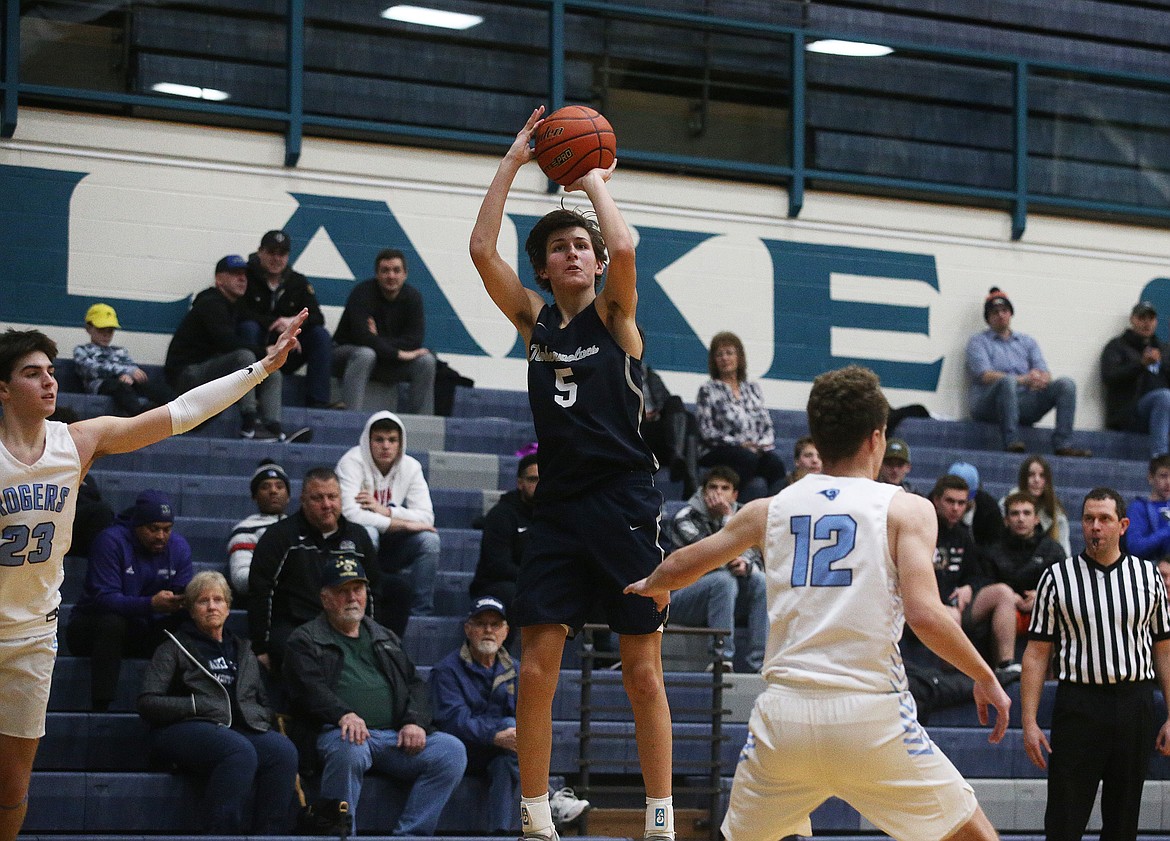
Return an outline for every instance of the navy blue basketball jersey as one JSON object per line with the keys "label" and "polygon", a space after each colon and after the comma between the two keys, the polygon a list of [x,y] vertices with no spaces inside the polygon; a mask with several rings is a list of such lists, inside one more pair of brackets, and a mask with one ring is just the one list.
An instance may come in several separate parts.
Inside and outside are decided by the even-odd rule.
{"label": "navy blue basketball jersey", "polygon": [[528,376],[529,398],[539,444],[538,455],[540,479],[536,492],[537,499],[556,499],[574,495],[615,476],[632,471],[656,472],[658,464],[639,432],[643,409],[642,389],[644,372],[642,363],[625,352],[608,331],[592,303],[561,329],[561,315],[555,304],[543,306],[532,332],[528,352]]}

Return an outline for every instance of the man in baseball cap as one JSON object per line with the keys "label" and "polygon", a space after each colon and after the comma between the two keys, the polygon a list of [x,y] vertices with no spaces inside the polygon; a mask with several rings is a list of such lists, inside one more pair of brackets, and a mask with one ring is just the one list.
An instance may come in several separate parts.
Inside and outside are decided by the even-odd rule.
{"label": "man in baseball cap", "polygon": [[306,365],[307,406],[322,408],[330,406],[331,373],[333,344],[313,288],[304,275],[292,269],[290,265],[291,238],[284,230],[270,230],[262,236],[258,249],[247,261],[247,288],[239,304],[242,314],[240,328],[251,344],[267,346],[303,308],[309,312],[298,337],[300,347],[292,352],[281,371],[290,375]]}
{"label": "man in baseball cap", "polygon": [[319,597],[324,613],[298,627],[288,638],[283,665],[284,682],[293,711],[317,732],[316,747],[321,762],[320,797],[346,801],[356,827],[365,772],[372,768],[389,769],[396,783],[406,794],[404,806],[390,834],[398,836],[433,836],[441,813],[463,776],[467,753],[458,738],[435,730],[428,690],[397,635],[367,615],[368,581],[361,559],[342,548],[321,561]]}
{"label": "man in baseball cap", "polygon": [[[520,796],[515,723],[518,664],[503,646],[508,633],[505,604],[495,596],[482,596],[473,602],[464,625],[465,642],[432,667],[431,682],[436,725],[462,742],[467,752],[469,773],[488,776],[489,785],[480,828],[486,834],[515,834],[521,829],[515,805]],[[581,800],[581,814],[588,804]]]}
{"label": "man in baseball cap", "polygon": [[1170,452],[1170,360],[1164,361],[1167,348],[1156,334],[1158,323],[1156,308],[1151,301],[1143,300],[1133,306],[1127,329],[1107,343],[1101,355],[1101,371],[1105,394],[1105,426],[1112,430],[1148,433],[1148,450],[1151,458]]}
{"label": "man in baseball cap", "polygon": [[911,469],[911,452],[907,443],[902,438],[889,438],[878,476],[878,481],[900,486],[908,492],[915,493],[916,491],[906,479]]}

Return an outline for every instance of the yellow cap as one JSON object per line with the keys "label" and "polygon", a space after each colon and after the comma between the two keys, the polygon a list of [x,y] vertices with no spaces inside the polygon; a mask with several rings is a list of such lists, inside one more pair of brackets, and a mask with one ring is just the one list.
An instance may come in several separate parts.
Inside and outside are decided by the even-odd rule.
{"label": "yellow cap", "polygon": [[85,319],[86,323],[100,329],[109,327],[120,328],[116,313],[113,307],[103,303],[95,303],[87,311]]}

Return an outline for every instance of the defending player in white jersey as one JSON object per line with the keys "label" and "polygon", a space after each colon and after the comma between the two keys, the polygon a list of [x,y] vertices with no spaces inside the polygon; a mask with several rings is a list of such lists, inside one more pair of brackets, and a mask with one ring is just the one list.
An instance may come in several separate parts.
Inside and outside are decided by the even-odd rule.
{"label": "defending player in white jersey", "polygon": [[649,576],[629,586],[628,591],[652,597],[662,607],[670,594],[756,545],[764,550],[770,627],[763,673],[768,686],[755,703],[722,830],[729,841],[770,841],[789,834],[810,835],[809,814],[830,796],[839,796],[892,838],[922,841],[995,839],[997,834],[976,801],[971,788],[918,724],[898,645],[905,620],[924,643],[975,681],[974,695],[981,724],[988,724],[988,705],[996,707],[995,723],[988,740],[998,744],[1006,731],[1010,701],[992,671],[948,615],[938,593],[932,564],[937,522],[928,500],[874,481],[885,453],[888,406],[874,372],[852,365],[816,378],[808,402],[809,429],[825,465],[822,475],[811,474],[771,498],[748,503],[719,533],[675,552]]}
{"label": "defending player in white jersey", "polygon": [[56,408],[58,386],[54,376],[55,343],[40,331],[7,331],[0,336],[0,616],[0,841],[13,841],[20,830],[27,807],[29,781],[40,737],[44,735],[47,705],[56,650],[57,619],[64,558],[70,543],[77,489],[96,459],[104,455],[132,451],[191,429],[236,402],[246,392],[284,364],[308,313],[304,311],[295,317],[264,358],[242,370],[192,389],[168,404],[130,418],[105,416],[67,424],[46,421]]}

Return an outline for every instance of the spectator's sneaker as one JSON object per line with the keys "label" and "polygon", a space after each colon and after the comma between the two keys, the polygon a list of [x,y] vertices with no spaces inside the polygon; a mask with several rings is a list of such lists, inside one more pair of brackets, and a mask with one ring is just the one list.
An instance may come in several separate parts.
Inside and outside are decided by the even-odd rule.
{"label": "spectator's sneaker", "polygon": [[281,435],[279,423],[268,422],[268,423],[258,421],[252,425],[253,435],[249,436],[254,440],[280,440]]}
{"label": "spectator's sneaker", "polygon": [[291,443],[302,443],[307,444],[311,442],[313,437],[313,431],[311,427],[306,426],[298,429],[293,432],[286,435],[282,433],[279,440]]}
{"label": "spectator's sneaker", "polygon": [[576,821],[590,809],[589,801],[578,798],[572,789],[566,787],[550,794],[549,799],[550,809],[555,828],[562,829]]}
{"label": "spectator's sneaker", "polygon": [[1020,680],[1022,667],[1020,663],[1011,662],[994,670],[997,679],[1001,685],[1005,687],[1015,682]]}
{"label": "spectator's sneaker", "polygon": [[[732,661],[728,660],[724,660],[722,664],[722,671],[725,673],[732,673],[734,670],[734,665]],[[705,672],[709,673],[715,672],[715,663],[713,662],[707,665]]]}
{"label": "spectator's sneaker", "polygon": [[257,435],[265,428],[255,416],[243,418],[239,434],[241,438],[252,439],[267,437],[264,435]]}

